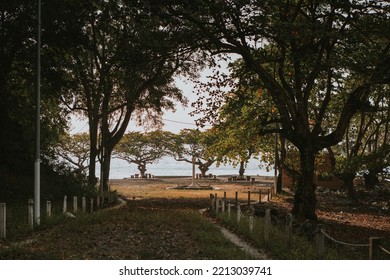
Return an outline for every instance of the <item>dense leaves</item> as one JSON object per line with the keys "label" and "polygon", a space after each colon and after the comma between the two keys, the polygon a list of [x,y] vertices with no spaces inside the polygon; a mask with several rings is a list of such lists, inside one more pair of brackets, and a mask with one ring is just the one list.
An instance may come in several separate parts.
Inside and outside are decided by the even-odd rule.
{"label": "dense leaves", "polygon": [[[166,9],[168,13],[190,25],[202,36],[204,45],[214,53],[234,53],[241,56],[247,69],[255,75],[264,89],[269,95],[277,110],[280,133],[299,149],[300,157],[300,179],[296,193],[293,213],[302,218],[316,219],[316,201],[313,182],[315,156],[320,151],[341,141],[354,115],[369,108],[369,97],[373,95],[372,88],[374,84],[388,83],[390,69],[388,3],[384,1],[273,1],[220,1],[214,2],[198,0],[198,1],[168,2]],[[352,89],[347,86],[348,80],[362,78]],[[333,126],[326,122],[329,117],[334,119]],[[339,108],[337,114],[333,109],[335,105]]]}
{"label": "dense leaves", "polygon": [[114,156],[124,160],[131,164],[131,163],[136,164],[142,178],[144,178],[147,170],[146,166],[156,162],[163,157],[169,154],[169,150],[171,149],[171,142],[174,137],[173,133],[158,130],[144,133],[140,132],[130,132],[124,135],[114,151]]}

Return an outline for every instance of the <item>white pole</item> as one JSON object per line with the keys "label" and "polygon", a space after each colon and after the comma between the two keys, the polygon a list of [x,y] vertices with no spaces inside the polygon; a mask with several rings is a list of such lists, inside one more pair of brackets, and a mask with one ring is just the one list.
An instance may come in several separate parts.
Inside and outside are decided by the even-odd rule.
{"label": "white pole", "polygon": [[33,199],[28,199],[28,220],[29,226],[31,230],[33,229],[34,221],[34,203]]}
{"label": "white pole", "polygon": [[193,187],[197,186],[196,185],[195,180],[196,175],[195,172],[195,162],[196,160],[194,156],[192,158],[192,182],[190,186]]}
{"label": "white pole", "polygon": [[78,209],[77,210],[78,206],[77,196],[73,196],[73,212],[76,213]]}
{"label": "white pole", "polygon": [[46,201],[46,205],[47,217],[51,217],[52,216],[51,201]]}
{"label": "white pole", "polygon": [[41,65],[41,8],[41,0],[38,0],[37,23],[37,65],[36,72],[37,70],[36,93],[36,154],[34,168],[35,175],[34,178],[34,202],[35,212],[34,210],[35,217],[35,221],[38,225],[40,222],[40,89],[41,75],[40,71]]}
{"label": "white pole", "polygon": [[82,211],[85,212],[86,212],[86,199],[83,195],[82,200]]}
{"label": "white pole", "polygon": [[63,213],[67,212],[67,196],[64,196],[63,207]]}

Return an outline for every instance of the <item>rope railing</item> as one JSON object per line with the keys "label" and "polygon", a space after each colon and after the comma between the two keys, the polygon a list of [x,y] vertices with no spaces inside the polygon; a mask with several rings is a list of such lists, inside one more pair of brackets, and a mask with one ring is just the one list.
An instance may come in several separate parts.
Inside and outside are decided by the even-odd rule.
{"label": "rope railing", "polygon": [[318,225],[317,231],[315,232],[316,236],[316,242],[317,254],[318,258],[322,259],[324,257],[325,245],[324,239],[327,238],[337,244],[352,247],[363,247],[368,248],[368,259],[372,260],[375,259],[379,259],[384,257],[380,255],[380,251],[382,251],[390,256],[390,252],[381,245],[381,238],[377,237],[369,237],[369,244],[359,244],[344,242],[336,239],[328,234],[322,229],[322,225]]}
{"label": "rope railing", "polygon": [[390,251],[384,248],[384,247],[380,245],[378,246],[379,248],[380,249],[385,253],[389,255],[390,255]]}
{"label": "rope railing", "polygon": [[367,244],[357,244],[349,243],[341,241],[338,240],[332,237],[323,230],[320,230],[324,235],[326,237],[332,241],[338,244],[347,246],[358,247],[369,247],[369,246],[368,242]]}
{"label": "rope railing", "polygon": [[[368,248],[368,259],[378,259],[383,258],[383,253],[390,255],[390,251],[382,246],[381,245],[381,238],[377,237],[369,237],[369,242],[364,244],[351,243],[338,240],[330,235],[323,229],[323,225],[318,225],[316,230],[312,232],[315,236],[315,244],[317,252],[317,257],[322,260],[325,256],[325,238],[328,239],[334,243],[344,246],[363,248]],[[237,209],[236,214],[237,224],[240,224],[241,218],[246,218],[249,222],[249,228],[252,233],[253,229],[253,217],[255,213],[250,196],[250,192],[248,192],[248,203],[243,203],[238,200],[238,192],[236,192],[236,196],[235,203],[228,203],[228,216],[230,219],[231,212],[231,208],[234,207]],[[265,244],[272,241],[270,237],[270,229],[273,224],[280,225],[281,223],[274,214],[272,217],[272,224],[271,221],[271,213],[270,209],[266,209],[264,218],[263,219],[263,236]],[[286,247],[288,248],[292,240],[292,233],[297,231],[300,232],[310,220],[307,220],[297,228],[293,229],[292,217],[290,213],[286,218],[285,232],[286,236]],[[218,214],[220,208],[223,213],[226,206],[226,191],[223,199],[217,198],[217,194],[210,194],[210,210]],[[246,212],[241,210],[241,205],[248,205],[248,211]],[[262,203],[260,199],[258,203]]]}

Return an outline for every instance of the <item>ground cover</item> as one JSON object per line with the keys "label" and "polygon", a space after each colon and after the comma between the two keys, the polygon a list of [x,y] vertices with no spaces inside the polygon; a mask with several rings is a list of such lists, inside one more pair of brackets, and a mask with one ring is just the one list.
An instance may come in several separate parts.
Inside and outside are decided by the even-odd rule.
{"label": "ground cover", "polygon": [[[51,225],[42,227],[31,233],[26,233],[19,238],[0,242],[0,259],[248,259],[253,258],[224,238],[215,221],[206,218],[199,210],[208,208],[210,193],[223,198],[225,191],[228,200],[234,202],[236,191],[242,203],[246,201],[248,191],[253,192],[252,201],[257,199],[256,191],[269,182],[256,183],[246,182],[229,182],[223,178],[219,180],[204,180],[199,183],[215,186],[215,190],[176,190],[169,187],[191,183],[190,178],[158,178],[154,179],[111,180],[111,188],[116,189],[127,202],[125,206],[113,210],[103,211],[93,214],[79,214],[77,219],[68,219],[56,220]],[[367,243],[370,236],[381,236],[385,241],[384,246],[389,247],[390,233],[390,215],[385,203],[390,197],[385,190],[378,194],[359,190],[357,202],[349,201],[343,192],[334,192],[324,191],[318,192],[318,216],[327,233],[339,240],[355,243]],[[292,194],[285,191],[282,195],[274,196],[271,201],[256,205],[256,209],[270,208],[280,217],[289,212],[292,206]],[[252,242],[250,237],[241,232],[236,232],[245,240]],[[260,250],[262,244],[253,242]],[[366,252],[362,252],[362,258],[366,258]],[[301,257],[297,251],[296,258]],[[305,257],[312,258],[313,254]]]}

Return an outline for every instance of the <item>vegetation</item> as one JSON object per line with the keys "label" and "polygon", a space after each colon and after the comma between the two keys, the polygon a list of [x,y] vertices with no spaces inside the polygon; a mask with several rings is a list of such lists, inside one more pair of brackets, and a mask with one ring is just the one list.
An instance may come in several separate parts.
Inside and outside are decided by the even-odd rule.
{"label": "vegetation", "polygon": [[172,139],[175,137],[173,133],[157,130],[158,131],[144,132],[146,133],[138,132],[130,132],[124,135],[114,152],[115,157],[137,165],[139,171],[142,178],[145,177],[146,170],[146,165],[154,163],[163,157],[169,154],[169,150],[171,146]]}
{"label": "vegetation", "polygon": [[[260,117],[257,123],[263,133],[280,133],[299,150],[300,158],[299,180],[295,194],[295,204],[292,211],[294,215],[303,219],[316,219],[316,204],[315,187],[313,183],[315,157],[321,151],[342,141],[352,119],[359,112],[372,110],[371,98],[375,95],[374,86],[389,83],[389,53],[388,28],[387,1],[346,1],[342,2],[316,1],[264,1],[260,2],[246,1],[211,2],[199,0],[200,1],[185,1],[179,4],[168,3],[162,12],[173,16],[174,20],[190,26],[193,30],[192,34],[214,54],[235,53],[241,57],[248,72],[252,73],[275,107],[277,115]],[[206,111],[214,112],[221,104],[218,91],[208,99]],[[349,87],[351,80],[356,81],[353,87]],[[333,122],[327,122],[327,118],[332,118]]]}
{"label": "vegetation", "polygon": [[174,157],[178,161],[184,161],[193,164],[197,166],[201,173],[202,177],[206,177],[206,174],[212,164],[217,161],[217,156],[212,153],[212,146],[217,140],[215,133],[212,129],[204,131],[201,131],[197,129],[182,129],[176,137],[172,143],[170,151],[170,155]]}
{"label": "vegetation", "polygon": [[[185,1],[88,0],[55,0],[43,2],[41,101],[41,199],[57,199],[69,193],[78,194],[96,191],[96,163],[100,160],[100,191],[108,191],[111,159],[113,154],[137,165],[142,175],[146,173],[146,165],[156,161],[164,154],[173,155],[177,160],[195,163],[204,177],[213,163],[227,163],[240,164],[240,175],[244,174],[245,164],[251,156],[284,168],[296,177],[292,212],[298,221],[318,220],[317,193],[313,178],[322,154],[326,153],[331,157],[332,167],[329,173],[341,177],[347,187],[349,198],[360,199],[353,180],[360,175],[373,200],[377,199],[371,191],[387,189],[390,169],[390,108],[389,104],[390,64],[390,26],[388,1],[369,0],[333,1],[315,0],[309,1],[297,0],[253,1],[243,0],[213,1],[197,0]],[[17,204],[32,196],[33,182],[35,124],[36,58],[36,0],[14,0],[1,4],[0,21],[0,199]],[[203,114],[199,121],[200,129],[184,129],[177,135],[158,131],[147,133],[126,133],[131,119],[150,128],[159,128],[164,110],[173,110],[178,103],[187,104],[186,96],[176,87],[175,78],[180,75],[195,79],[204,66],[214,66],[229,60],[229,75],[214,71],[211,83],[199,84],[200,97],[194,112]],[[89,133],[70,135],[69,128],[71,114],[87,119]],[[206,122],[214,125],[208,131],[202,128]],[[240,56],[231,62],[230,54]],[[158,213],[153,213],[150,219],[157,219]],[[148,215],[140,210],[137,214]]]}
{"label": "vegetation", "polygon": [[[16,244],[18,239],[14,239],[7,249],[0,248],[0,259],[144,259],[181,259],[185,258],[200,259],[250,259],[251,257],[227,241],[215,226],[209,221],[204,219],[198,211],[191,209],[170,209],[169,211],[159,208],[130,207],[130,206],[108,211],[100,211],[89,215],[78,214],[76,219],[70,219],[60,215],[55,219],[43,223],[29,239],[34,241],[21,247]],[[20,233],[29,233],[28,229],[23,230],[19,229]]]}

